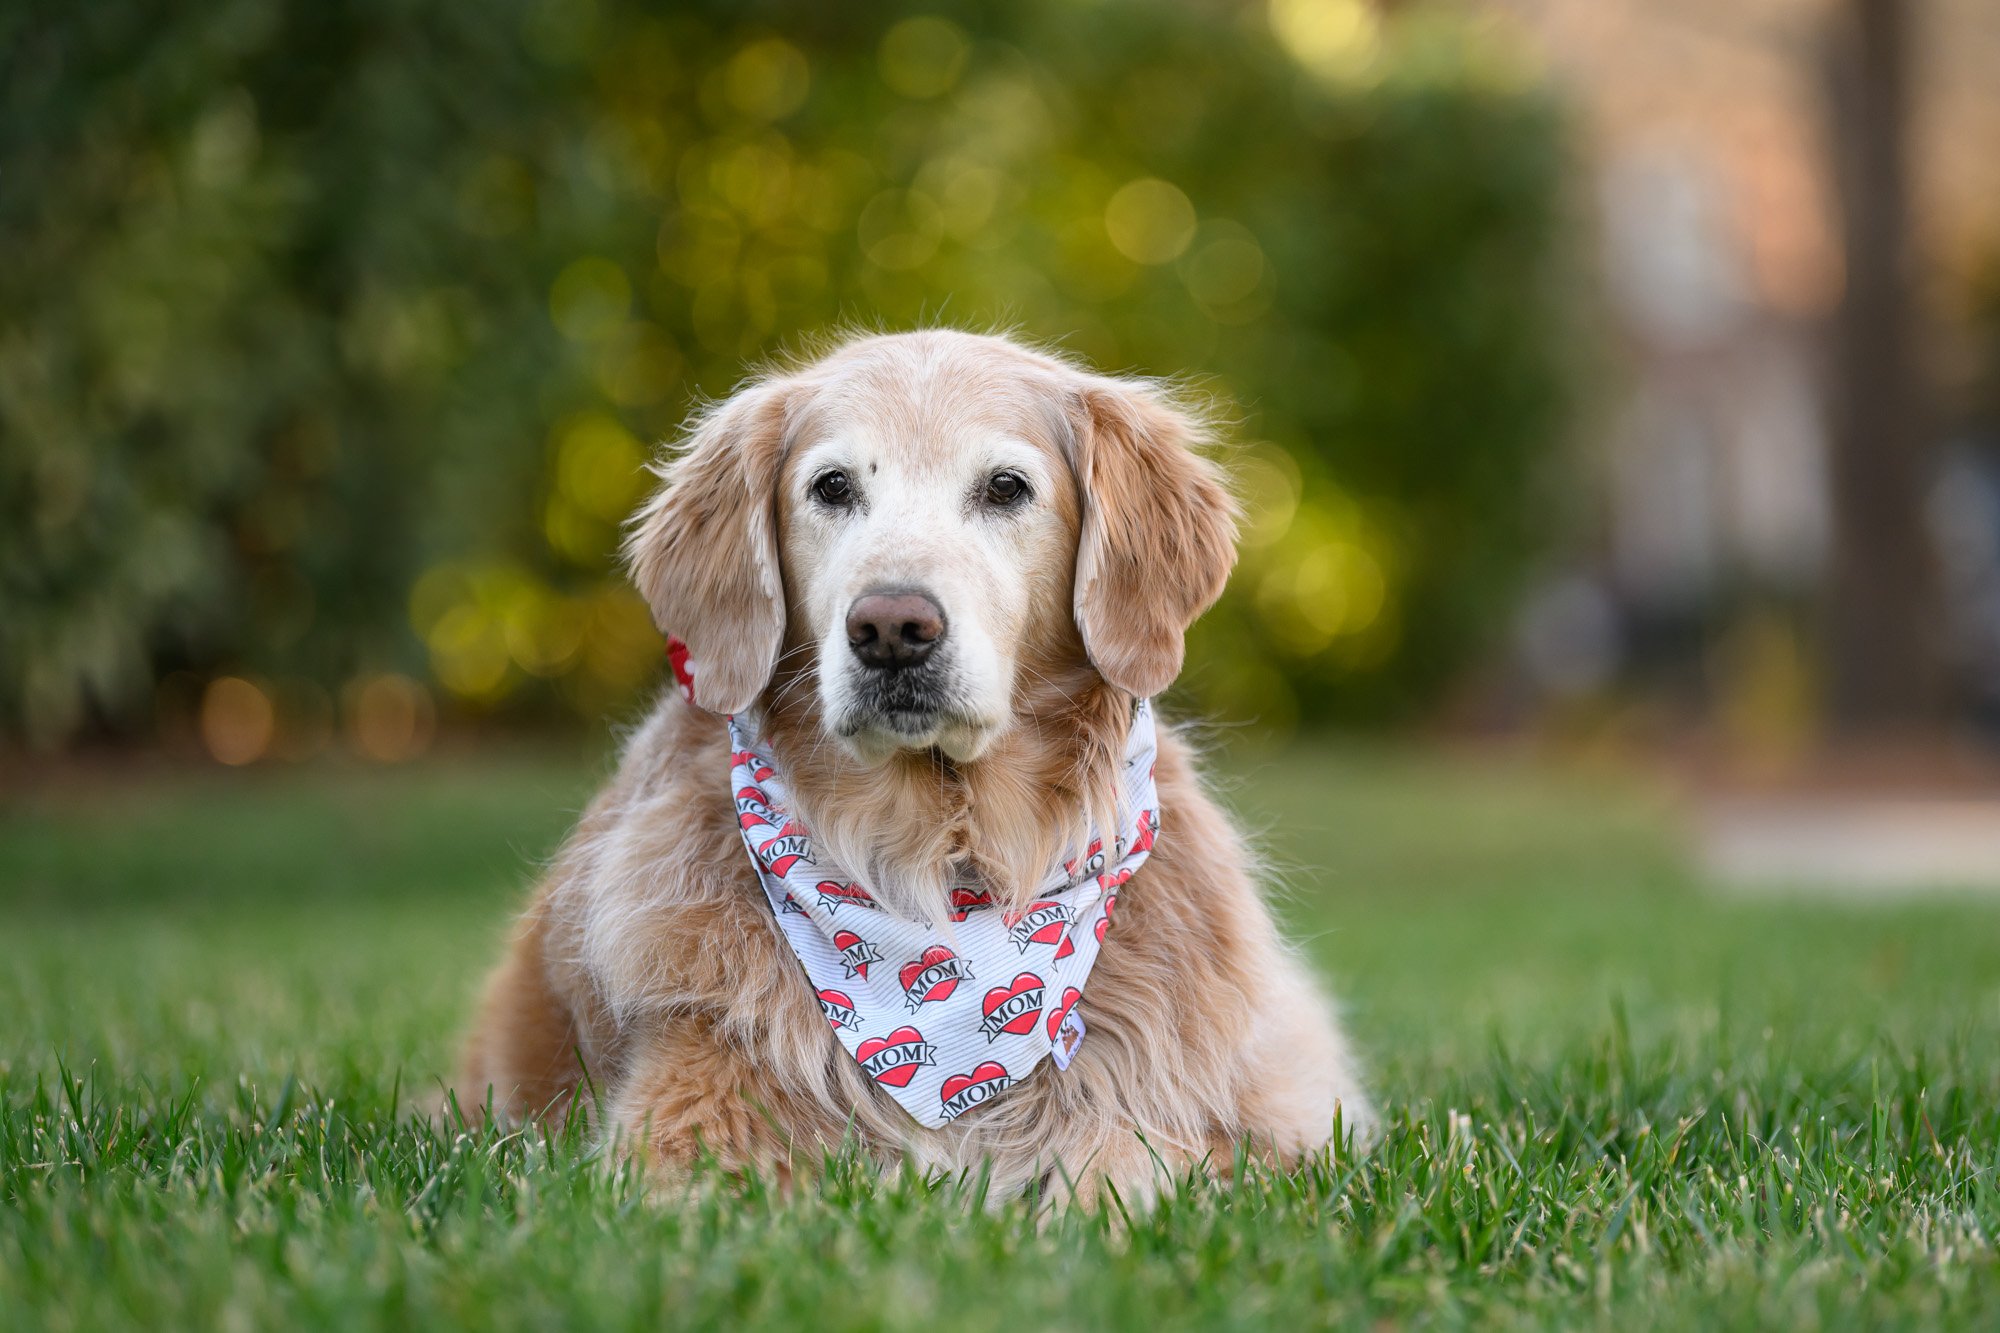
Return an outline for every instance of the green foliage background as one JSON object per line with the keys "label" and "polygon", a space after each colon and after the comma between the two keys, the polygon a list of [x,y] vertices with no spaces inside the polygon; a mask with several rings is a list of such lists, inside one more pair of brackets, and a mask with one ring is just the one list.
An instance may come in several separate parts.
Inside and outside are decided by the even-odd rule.
{"label": "green foliage background", "polygon": [[343,686],[373,671],[408,671],[463,708],[615,709],[657,670],[658,640],[611,561],[618,524],[643,490],[642,461],[700,395],[725,394],[749,362],[843,324],[1007,326],[1115,370],[1197,374],[1242,423],[1235,465],[1255,513],[1231,596],[1197,631],[1188,683],[1204,706],[1269,722],[1402,716],[1435,696],[1490,634],[1537,539],[1541,479],[1562,423],[1561,125],[1551,104],[1495,40],[1421,12],[1383,33],[1359,6],[1015,2],[899,5],[233,0],[170,8],[112,0],[87,6],[9,7],[0,25],[0,727],[52,745],[95,730],[144,731],[185,686],[227,671],[266,682],[283,710],[328,713]]}

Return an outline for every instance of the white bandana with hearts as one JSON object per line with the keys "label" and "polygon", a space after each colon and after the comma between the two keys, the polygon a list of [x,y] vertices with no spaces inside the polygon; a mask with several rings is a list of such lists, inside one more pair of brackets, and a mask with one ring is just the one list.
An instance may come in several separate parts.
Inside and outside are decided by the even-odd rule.
{"label": "white bandana with hearts", "polygon": [[801,962],[834,1034],[868,1074],[923,1126],[940,1127],[1024,1079],[1048,1055],[1065,1070],[1084,1033],[1076,1005],[1103,942],[1120,888],[1147,858],[1158,830],[1158,803],[1153,774],[1156,742],[1150,704],[1136,702],[1122,773],[1121,825],[1108,850],[1094,827],[1085,859],[1056,868],[1032,902],[1019,913],[1002,912],[985,890],[953,889],[948,926],[941,927],[901,918],[880,907],[864,885],[821,857],[805,828],[788,813],[788,793],[767,748],[743,716],[731,716],[732,784],[742,834],[783,933]]}

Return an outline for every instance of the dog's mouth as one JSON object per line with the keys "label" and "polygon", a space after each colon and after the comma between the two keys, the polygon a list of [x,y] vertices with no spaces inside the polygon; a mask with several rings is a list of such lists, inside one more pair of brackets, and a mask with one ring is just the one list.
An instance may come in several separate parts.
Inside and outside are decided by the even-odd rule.
{"label": "dog's mouth", "polygon": [[832,730],[866,759],[880,760],[893,751],[938,748],[957,761],[976,757],[992,731],[992,724],[967,708],[944,671],[927,667],[889,672],[865,670],[850,678],[848,699]]}
{"label": "dog's mouth", "polygon": [[926,669],[889,672],[871,671],[860,672],[852,683],[851,701],[837,729],[843,737],[853,737],[868,729],[885,730],[913,738],[930,733],[956,711],[951,690],[939,671]]}

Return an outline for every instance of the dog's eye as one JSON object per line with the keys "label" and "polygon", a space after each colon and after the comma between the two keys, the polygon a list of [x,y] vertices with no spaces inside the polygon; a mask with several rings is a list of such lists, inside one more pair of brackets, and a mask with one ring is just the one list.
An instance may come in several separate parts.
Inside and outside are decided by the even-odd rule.
{"label": "dog's eye", "polygon": [[1004,471],[995,474],[988,480],[984,497],[989,504],[1002,507],[1013,506],[1025,500],[1029,494],[1028,482],[1017,473]]}
{"label": "dog's eye", "polygon": [[850,480],[845,471],[831,470],[821,474],[812,481],[811,490],[815,497],[829,506],[843,507],[851,503],[854,496]]}

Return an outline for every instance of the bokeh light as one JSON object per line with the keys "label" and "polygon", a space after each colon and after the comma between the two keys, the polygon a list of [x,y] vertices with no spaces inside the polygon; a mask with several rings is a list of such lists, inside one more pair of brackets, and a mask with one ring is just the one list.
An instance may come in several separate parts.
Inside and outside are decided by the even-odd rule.
{"label": "bokeh light", "polygon": [[602,257],[588,256],[573,261],[556,277],[549,295],[550,314],[556,326],[566,336],[581,343],[601,340],[622,326],[630,308],[632,292],[628,277],[616,263]]}
{"label": "bokeh light", "polygon": [[810,68],[806,57],[798,48],[781,39],[773,37],[754,41],[743,47],[729,61],[724,70],[724,82],[730,106],[743,115],[757,121],[776,121],[794,112],[804,103],[810,88]]}
{"label": "bokeh light", "polygon": [[435,706],[428,690],[420,683],[400,673],[387,672],[355,677],[342,691],[342,712],[347,743],[356,754],[381,763],[400,763],[419,756],[430,746],[436,723]]}
{"label": "bokeh light", "polygon": [[1126,257],[1142,264],[1166,264],[1185,252],[1195,236],[1196,222],[1194,208],[1185,193],[1168,181],[1150,178],[1129,181],[1112,195],[1105,208],[1104,225],[1114,246]]}
{"label": "bokeh light", "polygon": [[898,94],[915,99],[933,99],[953,88],[965,67],[971,41],[963,29],[946,19],[933,16],[916,16],[897,23],[886,32],[880,44],[879,64],[883,81]]}
{"label": "bokeh light", "polygon": [[1327,79],[1352,81],[1366,76],[1374,67],[1381,49],[1380,21],[1375,7],[1366,0],[1270,0],[1269,11],[1272,29],[1288,51],[1305,67]]}
{"label": "bokeh light", "polygon": [[239,677],[222,677],[210,682],[203,696],[200,715],[200,734],[209,754],[219,762],[233,766],[250,765],[266,755],[276,731],[276,711],[270,695],[256,683]]}

